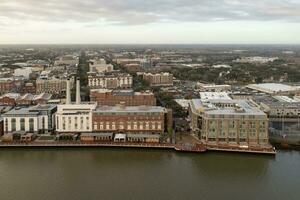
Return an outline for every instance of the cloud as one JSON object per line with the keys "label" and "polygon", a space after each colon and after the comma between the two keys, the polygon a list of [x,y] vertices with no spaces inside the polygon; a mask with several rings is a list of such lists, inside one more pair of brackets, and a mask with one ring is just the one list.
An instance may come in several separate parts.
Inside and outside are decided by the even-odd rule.
{"label": "cloud", "polygon": [[[260,21],[272,21],[277,20],[293,22],[300,22],[300,1],[296,0],[62,0],[49,0],[45,1],[37,0],[0,0],[0,26],[9,26],[11,21],[14,24],[32,22],[32,21],[56,23],[74,22],[77,23],[97,23],[102,22],[108,24],[136,25],[153,23],[168,22],[195,22],[218,21],[235,21],[239,20]],[[1,19],[6,19],[5,21],[1,23]]]}

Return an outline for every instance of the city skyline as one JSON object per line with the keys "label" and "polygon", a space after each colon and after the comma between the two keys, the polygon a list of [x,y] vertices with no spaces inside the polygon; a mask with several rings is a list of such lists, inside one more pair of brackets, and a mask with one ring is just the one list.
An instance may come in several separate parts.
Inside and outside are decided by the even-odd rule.
{"label": "city skyline", "polygon": [[0,44],[122,44],[299,44],[300,24],[300,2],[293,0],[275,0],[254,1],[228,0],[199,1],[191,0],[186,1],[174,0],[156,0],[149,2],[134,0],[125,1],[117,0],[108,1],[100,0],[91,0],[87,1],[69,0],[62,2],[55,0],[44,2],[33,0],[0,0]]}

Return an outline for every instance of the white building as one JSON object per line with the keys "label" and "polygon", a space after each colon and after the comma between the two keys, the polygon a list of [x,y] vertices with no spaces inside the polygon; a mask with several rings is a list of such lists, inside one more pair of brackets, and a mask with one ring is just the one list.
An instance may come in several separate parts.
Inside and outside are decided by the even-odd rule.
{"label": "white building", "polygon": [[34,134],[52,132],[55,126],[54,121],[53,114],[54,114],[56,110],[56,106],[54,105],[37,105],[39,106],[35,106],[27,108],[16,108],[4,114],[3,113],[4,125],[4,133],[6,134],[19,132],[20,133],[36,133]]}
{"label": "white building", "polygon": [[100,74],[96,75],[90,75],[88,78],[88,83],[90,88],[97,89],[101,88],[114,89],[127,89],[132,87],[133,82],[133,78],[131,75],[127,74],[117,74],[107,75]]}
{"label": "white building", "polygon": [[25,79],[29,79],[31,72],[32,74],[32,69],[31,67],[27,67],[25,68],[19,68],[14,70],[14,76],[19,77],[19,76],[23,76]]}
{"label": "white building", "polygon": [[96,109],[97,104],[95,103],[91,103],[85,104],[81,103],[80,98],[80,84],[79,80],[77,80],[76,87],[76,103],[72,103],[71,101],[70,88],[70,83],[68,80],[67,85],[67,93],[66,104],[62,104],[57,106],[57,112],[55,116],[56,126],[56,132],[61,133],[75,133],[92,132],[92,111]]}
{"label": "white building", "polygon": [[89,69],[90,72],[99,72],[97,73],[109,72],[113,71],[113,65],[111,64],[107,64],[105,60],[106,59],[98,59],[96,60],[90,60]]}

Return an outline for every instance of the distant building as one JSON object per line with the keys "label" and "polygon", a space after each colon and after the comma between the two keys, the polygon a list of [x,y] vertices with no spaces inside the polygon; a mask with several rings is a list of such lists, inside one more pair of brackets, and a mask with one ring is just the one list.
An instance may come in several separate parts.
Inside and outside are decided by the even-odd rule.
{"label": "distant building", "polygon": [[226,92],[231,90],[231,86],[229,85],[220,85],[210,84],[206,84],[198,82],[196,87],[201,91],[204,92]]}
{"label": "distant building", "polygon": [[24,83],[26,84],[22,87],[22,91],[21,91],[23,94],[28,93],[35,94],[36,92],[36,87],[34,83],[28,82],[29,83]]}
{"label": "distant building", "polygon": [[262,64],[270,62],[273,62],[279,59],[278,57],[263,57],[256,56],[252,57],[243,57],[235,60],[234,62],[241,63],[255,63]]}
{"label": "distant building", "polygon": [[55,126],[54,123],[54,114],[56,111],[56,106],[52,105],[38,105],[36,106],[24,108],[20,108],[16,107],[16,108],[4,114],[3,113],[4,125],[4,130],[5,134],[14,133],[19,132],[23,134],[27,133],[31,133],[38,134],[51,132],[53,131]]}
{"label": "distant building", "polygon": [[139,64],[129,63],[131,64],[125,64],[124,67],[128,72],[134,73],[140,71],[141,71],[141,65]]}
{"label": "distant building", "polygon": [[262,145],[268,145],[268,118],[266,114],[249,101],[241,100],[218,100],[202,101],[199,99],[195,99],[191,101],[190,107],[191,129],[199,135],[199,138],[207,143],[218,144],[227,144],[251,146]]}
{"label": "distant building", "polygon": [[19,93],[8,93],[1,96],[0,97],[0,105],[13,106],[18,105],[23,106],[27,105],[46,104],[51,99],[52,95],[50,94],[42,93],[38,95],[34,95],[30,93],[25,93],[27,94],[22,95]]}
{"label": "distant building", "polygon": [[10,78],[0,78],[0,94],[4,94],[10,92],[18,92],[20,89],[23,82],[22,80]]}
{"label": "distant building", "polygon": [[260,92],[267,93],[265,94],[278,95],[283,95],[296,94],[300,92],[300,86],[292,86],[283,84],[273,83],[263,83],[261,84],[251,84],[247,86],[247,88]]}
{"label": "distant building", "polygon": [[224,92],[200,92],[200,98],[202,101],[209,100],[207,101],[212,100],[231,100],[231,97],[229,97],[228,93]]}
{"label": "distant building", "polygon": [[90,88],[95,89],[105,88],[108,89],[127,89],[131,88],[133,83],[133,79],[131,75],[127,74],[117,73],[113,73],[111,74],[92,74],[88,76],[88,83]]}
{"label": "distant building", "polygon": [[151,86],[172,86],[173,84],[173,75],[169,73],[160,73],[156,74],[148,73],[143,73],[139,75],[142,75],[143,79],[149,82]]}
{"label": "distant building", "polygon": [[[67,79],[61,79],[53,77],[54,78],[44,79],[37,79],[36,82],[36,93],[38,94],[43,93],[47,93],[51,94],[55,96],[65,96],[66,92]],[[71,85],[71,89],[73,86],[74,79],[72,77],[70,83]]]}
{"label": "distant building", "polygon": [[25,79],[29,79],[30,77],[31,72],[32,74],[32,68],[30,67],[26,67],[24,68],[18,68],[14,70],[14,76],[19,77],[24,77]]}
{"label": "distant building", "polygon": [[[300,122],[300,102],[292,102],[288,101],[291,98],[278,98],[278,96],[274,97],[264,96],[255,96],[253,100],[258,104],[260,105],[262,110],[266,113],[267,113],[270,119],[270,121],[274,121],[283,122],[283,121],[290,122]],[[283,101],[286,100],[288,100],[287,101]]]}
{"label": "distant building", "polygon": [[153,93],[151,92],[133,92],[133,90],[115,90],[115,91],[107,89],[92,89],[90,92],[90,101],[99,103],[97,104],[103,106],[105,105],[110,106],[114,106],[120,104],[127,106],[143,106],[141,105],[150,106],[155,106],[156,104],[156,99]]}
{"label": "distant building", "polygon": [[55,61],[55,65],[72,65],[77,66],[79,63],[79,58],[76,56],[70,55],[66,55],[59,58],[59,59]]}
{"label": "distant building", "polygon": [[106,59],[97,59],[95,60],[90,60],[89,69],[90,72],[94,72],[99,73],[109,72],[113,71],[113,65],[111,64],[107,64],[105,60]]}

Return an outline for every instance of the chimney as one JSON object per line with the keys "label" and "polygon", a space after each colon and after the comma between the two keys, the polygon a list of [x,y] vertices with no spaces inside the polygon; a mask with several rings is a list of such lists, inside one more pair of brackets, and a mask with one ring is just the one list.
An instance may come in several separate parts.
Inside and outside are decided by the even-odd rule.
{"label": "chimney", "polygon": [[66,104],[71,104],[71,92],[70,85],[70,81],[71,80],[67,79],[66,94]]}
{"label": "chimney", "polygon": [[76,104],[80,104],[81,103],[80,90],[80,80],[81,79],[77,78],[76,85]]}

